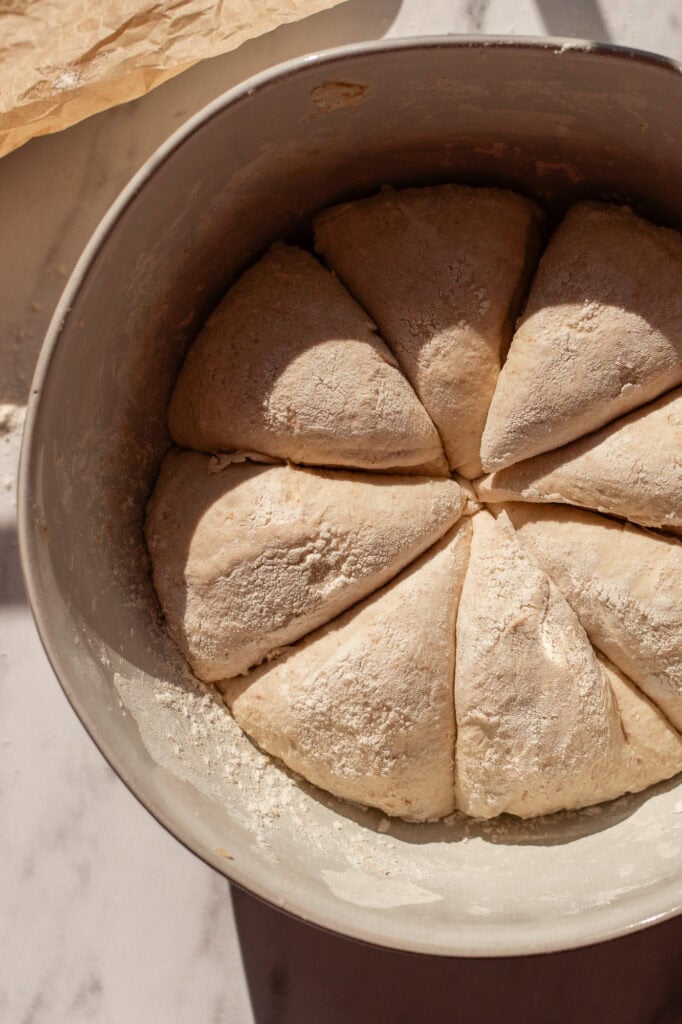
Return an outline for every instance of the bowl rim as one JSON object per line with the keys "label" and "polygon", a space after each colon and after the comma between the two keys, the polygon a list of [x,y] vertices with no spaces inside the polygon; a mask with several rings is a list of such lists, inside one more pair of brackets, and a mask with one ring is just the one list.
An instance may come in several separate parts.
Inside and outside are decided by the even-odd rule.
{"label": "bowl rim", "polygon": [[107,210],[84,247],[55,308],[38,357],[29,394],[20,451],[17,494],[17,522],[20,560],[28,601],[44,651],[67,700],[95,746],[129,791],[171,836],[226,879],[279,911],[324,931],[376,947],[418,954],[451,957],[499,957],[540,954],[574,949],[620,937],[682,914],[682,892],[676,904],[648,898],[649,910],[634,908],[616,919],[608,906],[578,927],[565,921],[534,923],[533,929],[492,922],[484,938],[467,939],[465,929],[446,941],[414,942],[404,935],[364,925],[358,912],[357,921],[340,924],[314,900],[291,898],[284,906],[276,886],[256,882],[239,865],[197,847],[190,830],[175,822],[131,776],[125,763],[109,748],[74,691],[60,656],[60,639],[52,629],[49,612],[42,598],[38,560],[39,533],[30,503],[38,465],[37,450],[41,395],[72,306],[92,267],[125,210],[168,159],[193,134],[228,107],[311,66],[332,66],[359,56],[411,50],[513,49],[581,54],[587,59],[602,58],[642,63],[680,74],[682,63],[662,55],[625,46],[559,37],[456,35],[440,36],[427,35],[365,41],[316,51],[278,63],[238,83],[193,114],[148,157]]}

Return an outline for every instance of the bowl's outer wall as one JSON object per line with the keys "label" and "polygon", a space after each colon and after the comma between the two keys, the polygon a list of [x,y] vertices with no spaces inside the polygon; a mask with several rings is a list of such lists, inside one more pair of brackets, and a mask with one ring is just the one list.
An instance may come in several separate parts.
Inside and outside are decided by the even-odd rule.
{"label": "bowl's outer wall", "polygon": [[[141,534],[143,506],[167,442],[164,414],[170,388],[187,343],[228,282],[277,236],[305,237],[310,215],[321,206],[381,185],[449,180],[510,186],[541,198],[556,217],[575,196],[605,196],[630,201],[656,219],[682,226],[682,80],[676,68],[663,60],[555,45],[440,42],[357,48],[261,77],[208,108],[147,166],[89,248],[72,281],[39,368],[29,417],[22,469],[22,544],[31,600],[51,659],[73,705],[106,756],[143,802],[187,845],[228,876],[312,921],[379,943],[434,953],[471,954],[530,952],[593,941],[674,912],[681,902],[679,857],[665,876],[647,877],[643,887],[573,917],[505,915],[503,893],[491,917],[457,914],[451,902],[384,910],[353,905],[334,895],[320,879],[319,867],[283,848],[277,865],[254,853],[248,830],[234,822],[231,810],[208,800],[150,759],[132,717],[121,709],[112,683],[113,671],[164,676],[168,654],[156,631],[157,614]],[[557,887],[570,884],[570,845],[549,862]],[[528,847],[517,846],[515,873],[522,886]],[[226,846],[235,858],[227,862],[214,851]],[[332,83],[350,83],[361,88],[342,90]],[[591,903],[600,902],[599,879]]]}

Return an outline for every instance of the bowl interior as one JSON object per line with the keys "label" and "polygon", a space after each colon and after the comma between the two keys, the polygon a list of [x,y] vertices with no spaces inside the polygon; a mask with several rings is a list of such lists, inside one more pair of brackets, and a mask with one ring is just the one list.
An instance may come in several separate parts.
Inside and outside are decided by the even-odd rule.
{"label": "bowl interior", "polygon": [[139,798],[177,837],[224,874],[280,906],[340,932],[398,948],[454,955],[493,955],[557,949],[605,938],[679,911],[682,876],[682,788],[674,783],[597,808],[522,824],[509,818],[485,825],[465,821],[417,826],[387,821],[378,813],[354,809],[292,780],[255,751],[214,698],[190,678],[161,629],[141,532],[143,510],[160,459],[169,444],[164,417],[169,392],[186,345],[227,284],[277,236],[306,240],[311,213],[342,197],[358,195],[384,183],[414,184],[444,180],[508,186],[538,197],[555,217],[576,196],[625,200],[655,219],[682,227],[682,77],[669,61],[615,50],[554,43],[439,41],[350,47],[262,75],[210,105],[158,152],[115,205],[84,254],[55,317],[34,384],[22,460],[21,541],[30,597],[48,653],[71,702],[106,757]]}

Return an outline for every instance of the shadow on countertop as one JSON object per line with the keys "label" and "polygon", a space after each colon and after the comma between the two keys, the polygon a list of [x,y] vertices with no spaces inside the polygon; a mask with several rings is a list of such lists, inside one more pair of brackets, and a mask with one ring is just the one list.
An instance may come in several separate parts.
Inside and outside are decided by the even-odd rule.
{"label": "shadow on countertop", "polygon": [[451,1022],[455,1024],[682,1024],[682,917],[608,943],[558,954],[495,959],[449,959],[389,951],[344,939],[295,920],[237,889],[232,887],[234,915],[256,1024],[425,1024]]}
{"label": "shadow on countertop", "polygon": [[573,37],[604,42],[610,42],[610,32],[596,0],[541,0],[536,0],[537,8],[547,34],[559,37]]}
{"label": "shadow on countertop", "polygon": [[6,604],[13,605],[24,604],[26,599],[18,550],[16,531],[13,526],[0,525],[0,605]]}

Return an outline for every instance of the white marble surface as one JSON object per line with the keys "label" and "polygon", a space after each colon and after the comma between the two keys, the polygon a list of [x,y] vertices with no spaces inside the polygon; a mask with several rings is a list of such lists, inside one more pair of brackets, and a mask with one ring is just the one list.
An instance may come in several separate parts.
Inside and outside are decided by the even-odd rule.
{"label": "white marble surface", "polygon": [[508,1024],[590,1022],[629,1024],[682,1023],[682,978],[679,965],[682,925],[680,920],[606,946],[557,956],[491,963],[434,960],[369,949],[314,931],[235,891],[165,833],[115,778],[71,712],[47,664],[23,596],[14,533],[14,480],[19,443],[16,409],[24,405],[37,352],[59,293],[85,241],[116,194],[151,151],[192,112],[246,75],[297,54],[358,39],[425,33],[470,32],[567,35],[627,43],[682,59],[682,12],[678,0],[517,0],[350,0],[336,9],[279,30],[230,54],[196,67],[144,99],[96,117],[61,134],[37,140],[0,161],[0,709],[0,1021],[4,1024],[191,1024],[334,1024],[338,1021],[409,1022],[455,1018],[473,1024],[504,1019]]}

